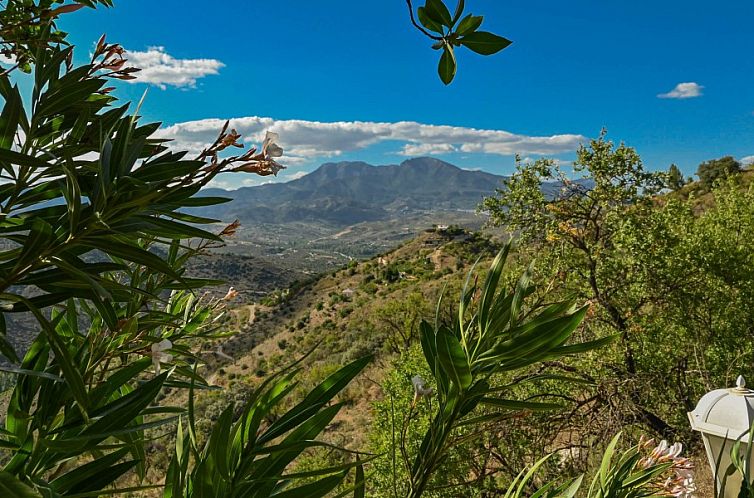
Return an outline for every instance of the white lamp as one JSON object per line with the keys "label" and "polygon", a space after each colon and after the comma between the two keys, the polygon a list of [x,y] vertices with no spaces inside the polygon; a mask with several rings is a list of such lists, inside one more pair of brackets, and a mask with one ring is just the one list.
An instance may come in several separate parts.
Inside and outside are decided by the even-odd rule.
{"label": "white lamp", "polygon": [[[719,389],[709,392],[703,396],[693,411],[688,413],[692,429],[701,433],[709,461],[713,471],[713,475],[717,476],[716,485],[719,491],[726,470],[731,464],[730,452],[736,440],[741,438],[743,442],[741,446],[743,451],[747,451],[748,433],[754,419],[754,391],[745,387],[745,379],[739,375],[735,388]],[[727,478],[725,493],[720,498],[737,498],[740,489],[742,480],[741,474],[737,472]]]}

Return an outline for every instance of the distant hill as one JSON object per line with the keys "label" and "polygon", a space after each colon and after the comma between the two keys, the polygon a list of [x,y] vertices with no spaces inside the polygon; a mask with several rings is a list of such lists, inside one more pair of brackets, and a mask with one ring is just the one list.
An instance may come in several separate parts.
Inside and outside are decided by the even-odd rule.
{"label": "distant hill", "polygon": [[203,214],[226,220],[238,218],[243,223],[256,223],[279,224],[311,221],[345,227],[359,223],[392,219],[401,213],[436,211],[473,211],[485,195],[491,194],[501,183],[503,177],[480,171],[468,171],[439,160],[425,157],[407,160],[399,165],[373,166],[363,162],[326,163],[306,176],[289,182],[242,188],[237,190],[206,189],[203,195],[218,195],[233,198],[234,202],[204,210]]}

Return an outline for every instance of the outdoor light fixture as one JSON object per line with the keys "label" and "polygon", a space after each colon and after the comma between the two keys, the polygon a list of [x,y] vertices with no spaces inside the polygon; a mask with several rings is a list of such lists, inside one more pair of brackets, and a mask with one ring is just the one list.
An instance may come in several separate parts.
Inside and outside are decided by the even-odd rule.
{"label": "outdoor light fixture", "polygon": [[[731,450],[737,439],[742,439],[741,452],[748,452],[748,432],[754,421],[754,391],[745,387],[745,379],[739,375],[735,388],[718,389],[705,394],[701,399],[693,411],[688,413],[692,429],[701,433],[709,462],[712,468],[718,490],[720,490],[725,473],[731,464]],[[737,498],[741,486],[742,478],[741,473],[737,472],[727,477],[725,491],[720,498]]]}

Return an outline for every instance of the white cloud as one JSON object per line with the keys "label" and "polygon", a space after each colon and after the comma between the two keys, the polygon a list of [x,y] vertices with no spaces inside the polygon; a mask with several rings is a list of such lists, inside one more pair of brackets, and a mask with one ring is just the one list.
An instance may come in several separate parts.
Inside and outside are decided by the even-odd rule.
{"label": "white cloud", "polygon": [[669,99],[686,99],[699,97],[703,95],[702,91],[704,87],[695,82],[684,82],[678,84],[669,92],[658,95],[658,98]]}
{"label": "white cloud", "polygon": [[754,165],[754,155],[749,155],[751,156],[747,156],[740,159],[740,163],[745,166]]}
{"label": "white cloud", "polygon": [[416,143],[405,144],[400,154],[406,156],[421,156],[452,153],[457,152],[457,148],[451,144]]}
{"label": "white cloud", "polygon": [[208,183],[207,187],[212,188],[220,188],[226,190],[234,190],[243,187],[249,187],[269,184],[274,182],[276,180],[272,180],[267,177],[247,176],[239,181],[234,174],[228,173],[219,175]]}
{"label": "white cloud", "polygon": [[[482,153],[509,156],[516,154],[549,155],[574,151],[587,137],[574,134],[567,134],[547,136],[531,136],[515,134],[504,130],[482,129],[442,125],[431,125],[408,121],[396,122],[369,122],[361,121],[339,122],[327,122],[296,120],[278,120],[268,117],[251,116],[231,119],[229,125],[240,133],[247,144],[260,144],[267,129],[280,134],[280,143],[285,149],[287,162],[283,159],[283,164],[299,164],[323,158],[337,157],[349,152],[360,151],[377,144],[397,142],[402,148],[400,155],[421,155],[445,153]],[[215,139],[225,120],[220,119],[205,119],[174,124],[158,131],[162,137],[174,139],[174,147],[197,153]]]}
{"label": "white cloud", "polygon": [[134,75],[138,78],[129,81],[133,83],[148,83],[153,84],[164,90],[168,85],[176,87],[195,87],[197,79],[210,75],[217,74],[224,64],[217,59],[177,59],[167,53],[163,46],[153,46],[144,51],[127,51],[126,56],[129,62],[129,66],[137,67],[142,70]]}
{"label": "white cloud", "polygon": [[281,178],[282,181],[291,181],[302,178],[308,174],[308,172],[304,171],[300,171],[286,175],[282,175]]}

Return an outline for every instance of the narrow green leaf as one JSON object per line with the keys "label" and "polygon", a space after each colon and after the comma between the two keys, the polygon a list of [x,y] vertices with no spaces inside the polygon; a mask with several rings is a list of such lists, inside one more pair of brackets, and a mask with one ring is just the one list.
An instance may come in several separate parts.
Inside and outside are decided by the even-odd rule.
{"label": "narrow green leaf", "polygon": [[354,498],[365,498],[366,494],[366,485],[363,465],[360,460],[358,454],[356,458],[357,465],[355,475],[355,483]]}
{"label": "narrow green leaf", "polygon": [[139,435],[139,439],[143,441],[142,435],[144,431],[170,424],[176,421],[179,417],[169,417],[145,423],[133,425],[128,425],[103,432],[95,432],[84,431],[81,435],[57,439],[51,439],[43,440],[44,446],[54,451],[71,452],[75,453],[84,451],[88,448],[91,448],[108,438],[115,437],[127,440],[134,435]]}
{"label": "narrow green leaf", "polygon": [[[323,409],[300,424],[284,438],[283,444],[312,443],[339,412],[343,405],[342,403],[338,403]],[[303,447],[286,451],[272,453],[262,464],[258,464],[252,477],[256,479],[263,479],[279,475],[287,466],[299,456],[304,449]]]}
{"label": "narrow green leaf", "polygon": [[10,149],[13,145],[13,141],[16,134],[23,110],[23,106],[20,94],[17,85],[14,85],[10,95],[6,100],[0,115],[0,148],[5,149]]}
{"label": "narrow green leaf", "polygon": [[177,161],[168,163],[154,162],[146,163],[132,173],[131,176],[146,182],[157,182],[171,180],[175,178],[181,178],[203,167],[205,163],[201,161]]}
{"label": "narrow green leaf", "polygon": [[591,341],[561,347],[553,350],[553,356],[559,356],[579,354],[595,349],[598,349],[614,342],[620,338],[620,334],[613,335]]}
{"label": "narrow green leaf", "polygon": [[[92,498],[101,496],[105,487],[112,485],[115,481],[128,472],[138,463],[133,460],[121,462],[114,465],[93,475],[87,480],[81,482],[70,490],[69,496],[74,497],[91,496]],[[121,489],[118,494],[125,493]],[[149,488],[140,488],[144,490]]]}
{"label": "narrow green leaf", "polygon": [[[24,298],[18,298],[27,305],[43,329],[52,349],[55,354],[55,359],[63,374],[63,376],[71,390],[73,396],[79,405],[81,410],[82,415],[86,415],[89,404],[87,394],[82,376],[69,351],[65,343],[55,330],[55,326],[43,315],[41,311],[28,300]],[[62,318],[63,314],[58,317]]]}
{"label": "narrow green leaf", "polygon": [[125,448],[103,456],[72,470],[53,480],[50,484],[53,489],[59,493],[65,493],[72,490],[79,492],[97,490],[114,481],[114,479],[100,487],[88,487],[84,490],[76,487],[96,477],[101,473],[107,474],[110,467],[114,465],[126,455],[129,449]]}
{"label": "narrow green leaf", "polygon": [[194,197],[188,198],[180,202],[181,205],[187,207],[200,207],[209,206],[227,203],[232,201],[234,199],[222,197],[213,197],[209,196],[205,197],[201,196]]}
{"label": "narrow green leaf", "polygon": [[51,225],[40,218],[33,219],[31,228],[24,243],[22,253],[18,258],[16,263],[15,270],[20,271],[24,271],[29,263],[35,259],[39,258],[42,253],[44,248],[49,244],[53,237],[53,231]]}
{"label": "narrow green leaf", "polygon": [[7,472],[0,472],[0,495],[4,498],[41,498],[41,496],[34,490],[25,484],[18,480],[18,478]]}
{"label": "narrow green leaf", "polygon": [[36,109],[36,116],[40,118],[53,115],[68,110],[75,106],[79,106],[92,94],[101,88],[105,84],[105,79],[91,79],[87,80],[71,82],[71,84],[61,85],[56,86],[55,89],[47,92],[40,98],[39,104]]}
{"label": "narrow green leaf", "polygon": [[0,312],[0,353],[7,359],[14,363],[19,363],[20,360],[17,355],[13,346],[8,340],[6,336],[7,328],[5,317],[4,313]]}
{"label": "narrow green leaf", "polygon": [[7,149],[0,149],[0,164],[7,165],[13,165],[36,168],[43,169],[51,168],[51,165],[42,159],[37,157],[32,156]]}
{"label": "narrow green leaf", "polygon": [[234,406],[231,403],[222,413],[213,427],[209,442],[209,454],[221,475],[226,479],[231,479],[231,474],[229,456],[230,448],[229,443]]}
{"label": "narrow green leaf", "polygon": [[154,269],[174,278],[179,278],[174,269],[158,256],[136,245],[124,242],[114,237],[102,238],[92,238],[86,239],[86,244],[92,247],[99,249],[107,254]]}
{"label": "narrow green leaf", "polygon": [[584,475],[582,474],[571,482],[568,486],[562,493],[558,498],[574,498],[581,487],[583,479],[584,479]]}
{"label": "narrow green leaf", "polygon": [[306,485],[294,488],[278,493],[273,494],[275,498],[320,498],[325,496],[337,487],[344,479],[346,475],[345,473],[338,475],[327,477]]}
{"label": "narrow green leaf", "polygon": [[607,485],[608,478],[610,471],[611,464],[615,449],[621,436],[620,432],[614,436],[614,437],[608,445],[603,454],[603,458],[600,466],[599,473],[599,479],[603,486]]}
{"label": "narrow green leaf", "polygon": [[469,364],[465,353],[459,341],[447,327],[441,327],[436,336],[437,346],[437,353],[440,364],[445,372],[452,381],[462,389],[466,389],[471,385],[472,377]]}
{"label": "narrow green leaf", "polygon": [[64,382],[64,379],[58,376],[48,373],[44,372],[40,372],[32,370],[5,365],[0,365],[0,371],[21,375],[23,375],[47,379],[56,382]]}
{"label": "narrow green leaf", "polygon": [[465,9],[465,0],[458,0],[458,1],[452,21],[454,25],[461,17],[462,16]]}
{"label": "narrow green leaf", "polygon": [[66,202],[68,208],[69,224],[69,234],[75,234],[79,226],[79,221],[82,209],[81,198],[81,192],[78,179],[74,171],[75,171],[73,167],[67,165],[63,168],[66,176],[66,188],[63,192],[65,196]]}
{"label": "narrow green leaf", "polygon": [[506,244],[501,251],[499,251],[492,263],[490,268],[487,274],[483,288],[479,306],[479,317],[480,337],[487,331],[490,313],[498,287],[499,281],[503,271],[510,249],[510,244]]}
{"label": "narrow green leaf", "polygon": [[269,428],[258,440],[260,444],[272,440],[297,426],[302,422],[312,416],[344,388],[357,375],[368,365],[372,358],[371,355],[357,360],[345,366],[330,376],[311,391],[303,401],[290,410],[274,423]]}
{"label": "narrow green leaf", "polygon": [[429,369],[437,379],[438,365],[435,331],[430,324],[423,320],[422,321],[419,328],[420,332],[420,340],[423,352]]}

